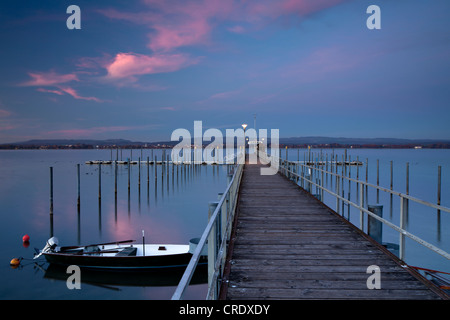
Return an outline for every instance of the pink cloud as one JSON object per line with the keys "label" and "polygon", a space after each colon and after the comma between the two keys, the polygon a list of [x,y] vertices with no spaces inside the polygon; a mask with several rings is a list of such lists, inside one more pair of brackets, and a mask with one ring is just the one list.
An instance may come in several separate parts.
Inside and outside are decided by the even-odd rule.
{"label": "pink cloud", "polygon": [[36,91],[47,93],[53,93],[59,95],[64,95],[64,92],[57,90],[46,89],[42,88],[39,88],[35,90],[38,90]]}
{"label": "pink cloud", "polygon": [[255,0],[253,1],[244,1],[239,4],[240,9],[238,14],[240,13],[239,17],[244,20],[250,22],[258,22],[269,19],[270,20],[276,19],[282,16],[293,14],[302,17],[321,11],[349,0],[283,0],[279,1],[265,0]]}
{"label": "pink cloud", "polygon": [[149,9],[138,12],[122,12],[112,9],[99,11],[104,15],[112,19],[124,20],[149,27],[149,48],[156,52],[167,52],[185,46],[209,44],[211,34],[215,27],[222,22],[233,22],[238,25],[227,29],[235,33],[242,33],[248,30],[239,24],[243,22],[253,24],[270,21],[285,15],[293,14],[303,17],[350,0],[282,0],[278,1],[268,0],[251,0],[247,1],[237,0],[224,1],[220,0],[169,0],[165,1],[155,0],[142,0]]}
{"label": "pink cloud", "polygon": [[201,19],[199,20],[194,20],[178,25],[161,25],[153,26],[157,33],[150,36],[150,41],[149,48],[155,51],[169,51],[175,48],[190,45],[204,43],[207,41],[211,28],[207,21]]}
{"label": "pink cloud", "polygon": [[185,54],[156,55],[152,56],[132,53],[118,53],[114,59],[106,68],[108,73],[107,78],[112,79],[130,78],[133,79],[138,75],[172,72],[180,69],[190,64],[196,63],[196,60],[189,59]]}
{"label": "pink cloud", "polygon": [[192,45],[207,44],[215,23],[215,20],[222,19],[233,11],[233,1],[213,0],[200,0],[196,1],[174,0],[164,1],[144,0],[144,2],[150,8],[141,12],[127,13],[111,9],[99,11],[104,15],[112,19],[125,20],[148,27],[149,37],[148,47],[155,52],[168,52],[180,47]]}
{"label": "pink cloud", "polygon": [[234,91],[230,91],[218,93],[211,96],[210,99],[225,99],[234,96],[242,91],[240,90],[236,90]]}
{"label": "pink cloud", "polygon": [[177,110],[173,107],[162,107],[159,109],[164,110],[175,111]]}
{"label": "pink cloud", "polygon": [[3,117],[9,117],[11,114],[12,113],[8,111],[3,109],[0,109],[0,118]]}
{"label": "pink cloud", "polygon": [[102,100],[95,97],[84,97],[79,95],[76,90],[70,87],[64,87],[58,86],[58,90],[47,89],[43,88],[38,88],[37,91],[47,93],[51,93],[59,95],[69,94],[71,96],[76,99],[86,100],[88,101],[103,102]]}
{"label": "pink cloud", "polygon": [[70,87],[62,85],[72,81],[79,81],[78,75],[74,74],[58,74],[53,71],[48,72],[34,73],[28,73],[32,80],[26,82],[21,84],[21,86],[35,86],[54,87],[57,89],[53,89],[39,88],[35,90],[46,93],[51,93],[59,95],[70,94],[74,99],[79,99],[98,102],[102,102],[103,101],[95,97],[85,97],[78,94],[76,90]]}
{"label": "pink cloud", "polygon": [[343,70],[348,70],[356,67],[365,61],[370,55],[360,52],[356,53],[355,51],[349,52],[345,47],[333,46],[328,47],[319,48],[312,52],[307,56],[302,58],[279,71],[279,74],[283,77],[295,77],[298,81],[309,82],[315,82],[333,74],[337,74]]}
{"label": "pink cloud", "polygon": [[32,79],[22,84],[22,86],[54,86],[62,83],[66,83],[72,81],[79,81],[79,80],[76,74],[58,74],[52,71],[47,73],[27,73]]}
{"label": "pink cloud", "polygon": [[75,89],[68,87],[61,87],[60,89],[64,92],[72,96],[73,98],[78,99],[90,101],[100,102],[104,102],[103,101],[95,97],[84,97],[79,95]]}
{"label": "pink cloud", "polygon": [[235,33],[239,33],[237,34],[243,33],[245,32],[245,28],[239,25],[238,25],[228,28],[229,31]]}

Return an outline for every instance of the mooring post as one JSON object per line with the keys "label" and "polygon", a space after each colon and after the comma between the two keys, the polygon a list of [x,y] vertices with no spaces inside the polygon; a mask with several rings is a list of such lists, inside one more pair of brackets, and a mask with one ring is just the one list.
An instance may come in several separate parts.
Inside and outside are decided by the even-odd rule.
{"label": "mooring post", "polygon": [[118,168],[117,161],[115,162],[114,171],[115,171],[114,176],[115,174],[114,183],[114,187],[115,197],[117,200],[117,176]]}
{"label": "mooring post", "polygon": [[390,161],[390,190],[393,190],[393,161]]}
{"label": "mooring post", "polygon": [[157,157],[155,154],[154,160],[155,158],[154,162],[155,174],[154,173],[155,179],[155,184],[157,180]]}
{"label": "mooring post", "polygon": [[50,237],[53,237],[53,167],[50,167],[50,215],[49,213],[50,221]]}
{"label": "mooring post", "polygon": [[98,172],[99,170],[98,179],[98,196],[100,201],[101,197],[101,163],[99,163],[98,166]]}
{"label": "mooring post", "polygon": [[131,163],[130,158],[128,158],[128,193],[130,193],[130,177]]}
{"label": "mooring post", "polygon": [[[372,237],[374,240],[381,244],[382,242],[382,226],[383,226],[382,222],[373,217],[369,215],[368,220],[368,235]],[[368,205],[368,211],[369,211],[380,217],[384,216],[383,215],[383,206],[379,204],[375,204],[377,205]]]}
{"label": "mooring post", "polygon": [[80,164],[77,164],[77,206],[80,207]]}
{"label": "mooring post", "polygon": [[150,160],[149,162],[149,156],[147,156],[147,184],[149,184],[149,164]]}
{"label": "mooring post", "polygon": [[407,162],[406,165],[406,194],[409,195],[409,162]]}
{"label": "mooring post", "polygon": [[[377,187],[379,186],[379,159],[377,159]],[[379,203],[379,189],[377,188],[377,203]]]}
{"label": "mooring post", "polygon": [[53,215],[53,167],[50,167],[50,215]]}
{"label": "mooring post", "polygon": [[441,203],[441,166],[438,166],[438,174],[437,191],[437,205],[440,205]]}

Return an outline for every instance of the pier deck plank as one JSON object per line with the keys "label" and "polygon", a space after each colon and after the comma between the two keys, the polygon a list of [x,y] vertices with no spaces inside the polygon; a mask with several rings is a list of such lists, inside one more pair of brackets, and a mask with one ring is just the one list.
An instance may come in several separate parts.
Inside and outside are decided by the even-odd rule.
{"label": "pier deck plank", "polygon": [[[231,242],[231,248],[224,277],[226,285],[222,287],[221,299],[402,299],[418,299],[422,300],[447,298],[439,290],[413,270],[405,266],[392,255],[337,214],[281,175],[261,176],[259,172],[261,165],[246,165],[241,185],[237,217]],[[378,265],[381,271],[381,289],[368,290],[366,282],[369,276],[366,269],[372,265]]]}

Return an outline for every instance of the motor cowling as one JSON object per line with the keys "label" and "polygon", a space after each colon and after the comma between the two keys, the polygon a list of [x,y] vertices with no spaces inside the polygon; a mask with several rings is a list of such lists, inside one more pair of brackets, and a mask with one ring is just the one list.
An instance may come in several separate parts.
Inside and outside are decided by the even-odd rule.
{"label": "motor cowling", "polygon": [[45,247],[40,251],[40,253],[35,256],[34,259],[36,259],[42,255],[43,253],[54,252],[56,247],[58,246],[58,239],[55,237],[51,237],[51,238],[47,240]]}

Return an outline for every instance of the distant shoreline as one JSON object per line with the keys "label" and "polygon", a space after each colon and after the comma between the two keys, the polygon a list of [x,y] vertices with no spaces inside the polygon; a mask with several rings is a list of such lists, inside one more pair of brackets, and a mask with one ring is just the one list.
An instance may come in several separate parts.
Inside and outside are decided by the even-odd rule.
{"label": "distant shoreline", "polygon": [[[328,149],[450,149],[450,139],[410,139],[388,138],[356,138],[334,137],[310,136],[298,137],[279,138],[278,144],[280,148],[299,148]],[[180,143],[180,141],[162,141],[150,142],[134,141],[123,139],[107,139],[103,140],[85,139],[36,139],[32,140],[0,144],[0,150],[29,149],[170,149]],[[212,142],[207,141],[203,141],[203,148],[209,145]],[[270,138],[265,141],[270,148],[271,140]],[[194,140],[191,140],[191,146],[194,147]],[[234,144],[237,145],[237,140]]]}
{"label": "distant shoreline", "polygon": [[[140,145],[119,145],[121,146],[113,145],[24,145],[8,144],[0,145],[0,150],[83,150],[114,149],[172,149],[176,143],[170,145],[166,144],[153,145],[147,144],[146,146]],[[396,145],[387,145],[385,144],[381,145],[367,144],[357,145],[335,144],[301,144],[297,145],[293,144],[284,144],[280,143],[279,146],[282,150],[287,147],[293,149],[309,149],[307,148],[316,149],[450,149],[450,143],[418,144]],[[207,146],[209,144],[204,144],[203,148]],[[270,148],[270,143],[268,147]]]}

